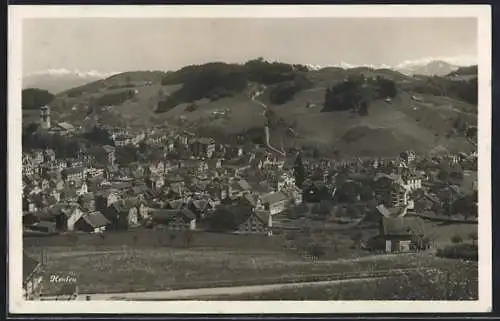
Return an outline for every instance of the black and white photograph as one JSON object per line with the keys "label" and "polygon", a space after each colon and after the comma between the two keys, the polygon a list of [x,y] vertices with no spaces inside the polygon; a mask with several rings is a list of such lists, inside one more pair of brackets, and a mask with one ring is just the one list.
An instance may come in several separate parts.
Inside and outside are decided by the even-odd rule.
{"label": "black and white photograph", "polygon": [[491,27],[489,7],[468,5],[408,6],[365,5],[361,6],[126,6],[9,6],[8,204],[9,236],[9,296],[11,313],[54,313],[120,313],[487,312],[491,309]]}

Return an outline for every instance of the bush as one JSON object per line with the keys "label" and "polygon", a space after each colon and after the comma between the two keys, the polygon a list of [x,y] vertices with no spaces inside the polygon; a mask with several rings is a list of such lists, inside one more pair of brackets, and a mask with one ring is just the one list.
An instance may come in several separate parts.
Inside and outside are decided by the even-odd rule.
{"label": "bush", "polygon": [[326,250],[325,247],[319,244],[311,244],[308,249],[308,253],[315,258],[319,258],[325,255]]}
{"label": "bush", "polygon": [[199,107],[195,104],[190,104],[184,109],[188,112],[192,112],[196,111]]}
{"label": "bush", "polygon": [[454,235],[451,239],[452,243],[455,244],[459,244],[463,242],[463,240],[461,236],[459,235]]}
{"label": "bush", "polygon": [[477,246],[469,244],[454,244],[456,245],[448,246],[438,250],[436,254],[439,257],[454,259],[460,259],[472,261],[478,261],[478,250]]}

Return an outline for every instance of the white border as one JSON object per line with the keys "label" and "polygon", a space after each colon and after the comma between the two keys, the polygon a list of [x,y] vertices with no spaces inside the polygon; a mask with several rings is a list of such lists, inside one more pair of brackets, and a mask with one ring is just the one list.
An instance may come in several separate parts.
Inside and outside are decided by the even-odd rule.
{"label": "white border", "polygon": [[[453,312],[458,313],[491,311],[492,298],[491,269],[491,152],[491,11],[488,5],[362,5],[336,6],[312,5],[305,6],[295,5],[280,6],[274,5],[248,5],[242,10],[241,6],[123,6],[9,6],[8,47],[8,138],[8,179],[9,273],[9,312],[14,313],[235,313],[361,313],[390,312]],[[22,18],[80,18],[84,17],[147,18],[196,18],[207,17],[230,18],[354,17],[476,17],[478,21],[479,111],[478,115],[479,129],[479,223],[480,229],[478,240],[480,245],[479,262],[479,300],[474,302],[414,301],[303,301],[299,303],[292,301],[213,302],[201,301],[142,302],[78,301],[68,302],[28,301],[22,300],[22,257],[21,180],[21,89],[22,61],[21,56]]]}

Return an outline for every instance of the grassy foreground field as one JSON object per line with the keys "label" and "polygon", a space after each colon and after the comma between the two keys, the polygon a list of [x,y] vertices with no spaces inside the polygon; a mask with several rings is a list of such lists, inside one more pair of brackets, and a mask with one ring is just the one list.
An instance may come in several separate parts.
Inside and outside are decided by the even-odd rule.
{"label": "grassy foreground field", "polygon": [[328,286],[309,286],[303,287],[299,286],[289,289],[284,289],[276,291],[234,296],[224,296],[203,298],[207,300],[478,300],[478,288],[477,263],[457,262],[453,268],[433,269],[407,273],[399,276],[382,279],[369,280],[361,282],[342,283]]}
{"label": "grassy foreground field", "polygon": [[[50,275],[73,275],[76,279],[80,293],[111,293],[210,287],[323,280],[335,274],[356,272],[360,274],[384,270],[430,268],[443,268],[455,264],[455,261],[436,258],[429,254],[417,254],[367,257],[360,259],[353,259],[313,262],[277,251],[203,249],[143,248],[105,247],[92,249],[64,247],[45,247],[44,278],[44,295],[55,295],[59,288],[50,282]],[[39,255],[41,249],[31,248],[27,251],[33,255]]]}

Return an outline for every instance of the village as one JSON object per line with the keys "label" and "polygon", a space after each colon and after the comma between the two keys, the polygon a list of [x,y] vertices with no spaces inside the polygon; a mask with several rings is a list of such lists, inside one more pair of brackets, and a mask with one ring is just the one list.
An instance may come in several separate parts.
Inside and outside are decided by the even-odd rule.
{"label": "village", "polygon": [[[165,127],[138,132],[131,132],[124,128],[107,128],[114,143],[80,150],[76,158],[59,158],[52,149],[36,149],[23,153],[23,222],[25,242],[37,242],[63,235],[96,235],[106,243],[106,235],[142,230],[184,231],[188,233],[184,241],[189,243],[193,233],[259,234],[271,238],[286,231],[299,231],[314,226],[326,227],[330,224],[350,226],[368,224],[378,226],[379,234],[369,240],[358,240],[364,248],[371,251],[398,253],[423,250],[433,247],[424,227],[424,220],[451,222],[477,222],[477,153],[448,154],[438,150],[432,155],[417,155],[411,151],[402,151],[398,158],[317,159],[303,156],[300,150],[290,155],[283,156],[255,144],[234,145],[221,143],[210,137],[199,137],[184,130]],[[50,107],[42,107],[40,114],[41,129],[63,137],[78,135],[79,129],[67,123],[50,124]],[[136,150],[141,148],[150,151],[154,156],[139,162],[120,162],[118,155],[123,149]],[[32,273],[28,267],[26,278]],[[322,253],[311,253],[315,257]]]}

